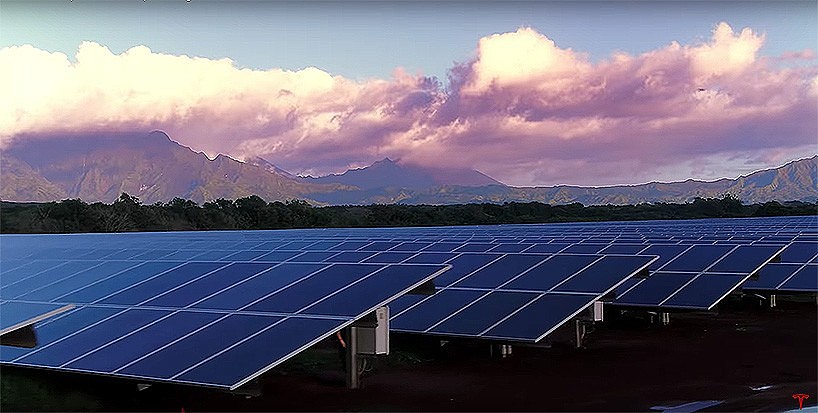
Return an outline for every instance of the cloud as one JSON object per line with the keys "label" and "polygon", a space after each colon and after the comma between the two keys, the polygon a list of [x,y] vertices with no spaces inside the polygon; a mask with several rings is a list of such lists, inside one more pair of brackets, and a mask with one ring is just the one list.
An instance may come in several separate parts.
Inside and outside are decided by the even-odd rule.
{"label": "cloud", "polygon": [[[790,52],[778,57],[758,56],[766,36],[745,28],[736,33],[727,23],[719,23],[708,41],[689,45],[675,43],[637,55],[614,53],[603,61],[591,62],[587,55],[562,46],[530,27],[479,39],[474,59],[454,65],[446,82],[397,69],[390,78],[355,81],[311,67],[297,71],[242,69],[228,59],[217,60],[161,54],[139,45],[118,55],[92,41],[81,44],[74,58],[25,45],[0,49],[0,144],[66,132],[164,129],[177,141],[208,154],[225,153],[239,158],[258,154],[295,173],[328,173],[371,162],[385,156],[416,164],[476,168],[503,181],[519,185],[581,184],[600,185],[692,178],[719,178],[781,163],[781,156],[809,156],[816,153],[818,74],[813,51]],[[793,60],[802,61],[797,65],[778,64]]]}

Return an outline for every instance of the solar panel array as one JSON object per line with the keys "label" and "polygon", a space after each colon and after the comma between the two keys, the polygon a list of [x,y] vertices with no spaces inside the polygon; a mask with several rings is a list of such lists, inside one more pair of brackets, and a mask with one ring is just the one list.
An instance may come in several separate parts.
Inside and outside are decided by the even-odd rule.
{"label": "solar panel array", "polygon": [[[616,305],[669,309],[709,309],[736,289],[816,292],[815,279],[818,250],[818,221],[811,217],[405,228],[303,229],[296,230],[0,236],[0,299],[7,303],[76,303],[79,308],[36,324],[44,346],[31,350],[13,349],[0,354],[1,362],[234,388],[380,304],[400,296],[413,283],[452,267],[437,278],[438,292],[430,297],[405,296],[392,302],[392,327],[400,331],[536,342],[594,302],[603,298]],[[370,283],[379,287],[361,292]]]}
{"label": "solar panel array", "polygon": [[120,249],[115,245],[121,241],[117,235],[86,235],[78,236],[3,236],[3,255],[17,258],[3,261],[0,276],[3,319],[7,307],[76,304],[78,308],[36,324],[40,345],[35,348],[2,348],[0,360],[10,364],[234,389],[265,371],[446,270],[445,265],[308,262],[242,261],[224,256],[219,262],[209,255],[200,260],[159,259],[155,245],[161,236],[123,242],[130,248]]}
{"label": "solar panel array", "polygon": [[818,250],[815,243],[807,242],[795,242],[788,245],[781,254],[780,262],[770,263],[762,268],[757,278],[749,280],[742,285],[742,290],[753,291],[760,291],[786,293],[801,292],[818,292]]}
{"label": "solar panel array", "polygon": [[391,305],[394,315],[390,326],[396,331],[534,342],[538,341],[618,286],[631,276],[644,270],[658,257],[652,256],[589,255],[562,254],[554,255],[520,254],[484,254],[462,254],[448,262],[454,269],[436,281],[443,288],[430,297],[405,296],[398,299]]}

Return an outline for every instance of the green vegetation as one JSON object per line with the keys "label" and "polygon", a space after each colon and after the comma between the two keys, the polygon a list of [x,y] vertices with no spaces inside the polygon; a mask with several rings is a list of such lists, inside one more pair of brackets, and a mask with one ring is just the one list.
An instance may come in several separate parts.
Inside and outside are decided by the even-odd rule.
{"label": "green vegetation", "polygon": [[0,206],[0,233],[54,233],[201,230],[309,228],[318,227],[369,227],[424,226],[601,221],[675,219],[796,215],[818,215],[818,203],[791,202],[744,205],[737,198],[727,195],[720,199],[697,198],[692,202],[682,204],[660,203],[653,204],[585,206],[579,203],[552,205],[535,202],[526,203],[439,205],[386,205],[314,207],[303,201],[267,202],[257,196],[241,198],[234,201],[221,199],[199,205],[192,201],[176,198],[168,202],[143,205],[137,198],[124,193],[112,204],[97,203],[89,204],[77,199],[43,203],[17,203],[3,202]]}

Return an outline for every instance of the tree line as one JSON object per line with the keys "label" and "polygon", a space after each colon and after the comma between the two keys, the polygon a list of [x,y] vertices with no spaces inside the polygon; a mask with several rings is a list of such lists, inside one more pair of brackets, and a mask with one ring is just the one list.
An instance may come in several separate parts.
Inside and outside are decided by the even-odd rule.
{"label": "tree line", "polygon": [[255,195],[234,200],[217,199],[200,205],[192,201],[179,198],[144,206],[136,197],[124,193],[113,203],[87,203],[78,199],[41,203],[19,203],[3,202],[0,206],[0,233],[64,233],[97,232],[270,229],[331,227],[384,227],[569,222],[746,217],[794,215],[818,215],[818,203],[794,202],[779,203],[775,201],[759,204],[745,205],[738,199],[729,195],[719,198],[697,198],[687,203],[646,203],[634,205],[607,205],[585,206],[580,203],[552,205],[537,202],[493,204],[423,205],[408,205],[402,204],[355,206],[312,206],[305,201],[267,202]]}

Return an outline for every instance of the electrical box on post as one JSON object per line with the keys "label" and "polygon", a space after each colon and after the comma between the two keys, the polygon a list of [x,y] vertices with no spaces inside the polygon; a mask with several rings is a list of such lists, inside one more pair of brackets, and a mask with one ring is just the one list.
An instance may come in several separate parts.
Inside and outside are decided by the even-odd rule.
{"label": "electrical box on post", "polygon": [[603,302],[601,301],[596,301],[593,303],[592,312],[592,320],[595,321],[603,321],[604,317],[604,311]]}
{"label": "electrical box on post", "polygon": [[353,325],[357,330],[357,349],[358,354],[380,355],[389,355],[389,308],[385,306],[377,309],[371,314]]}

